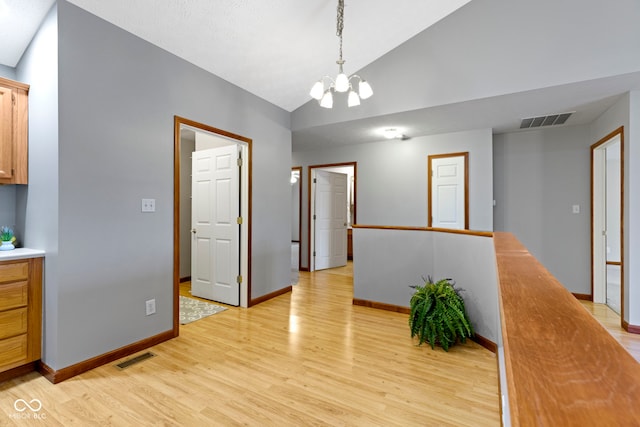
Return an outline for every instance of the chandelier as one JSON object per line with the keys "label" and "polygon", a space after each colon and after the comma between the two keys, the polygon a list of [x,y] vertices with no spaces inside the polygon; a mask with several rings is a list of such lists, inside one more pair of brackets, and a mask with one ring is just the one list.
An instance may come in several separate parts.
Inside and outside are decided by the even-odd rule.
{"label": "chandelier", "polygon": [[[343,68],[344,62],[342,52],[343,39],[342,35],[344,24],[344,0],[338,0],[337,15],[337,32],[336,34],[339,38],[339,58],[336,62],[339,67],[339,72],[335,80],[328,76],[324,76],[314,84],[310,92],[310,96],[319,101],[320,106],[329,109],[333,107],[333,92],[339,92],[341,93],[348,92],[348,97],[347,102],[349,107],[360,105],[360,100],[370,98],[373,94],[372,89],[368,82],[363,79],[358,75],[353,75],[349,77],[344,73]],[[357,82],[357,91],[352,84]],[[325,82],[329,85],[325,89]]]}

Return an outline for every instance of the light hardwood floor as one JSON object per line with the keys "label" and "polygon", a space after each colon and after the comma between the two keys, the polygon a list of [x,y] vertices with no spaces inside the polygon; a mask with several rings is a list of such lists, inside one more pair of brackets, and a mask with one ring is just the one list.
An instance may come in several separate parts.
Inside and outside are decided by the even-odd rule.
{"label": "light hardwood floor", "polygon": [[[293,291],[249,309],[234,308],[181,327],[179,337],[149,349],[157,356],[123,370],[115,369],[114,363],[93,370],[54,386],[36,373],[0,384],[0,425],[96,425],[131,426],[152,425],[207,426],[211,425],[292,426],[377,426],[443,425],[458,426],[500,426],[497,363],[494,354],[472,342],[453,348],[447,353],[442,350],[416,346],[409,337],[407,315],[352,305],[352,280],[349,268],[300,275],[300,281]],[[19,419],[13,405],[16,399],[39,399],[43,405],[39,413],[47,421]]]}
{"label": "light hardwood floor", "polygon": [[620,316],[605,304],[598,304],[588,301],[581,300],[582,305],[605,327],[606,330],[640,363],[640,335],[626,332],[621,326],[620,320]]}

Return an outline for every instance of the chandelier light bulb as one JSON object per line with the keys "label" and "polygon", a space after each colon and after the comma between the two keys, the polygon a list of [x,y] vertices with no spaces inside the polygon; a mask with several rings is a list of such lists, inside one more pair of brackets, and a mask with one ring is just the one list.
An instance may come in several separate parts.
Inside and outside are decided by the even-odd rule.
{"label": "chandelier light bulb", "polygon": [[326,90],[320,101],[320,105],[321,107],[331,109],[333,106],[333,96],[330,90]]}
{"label": "chandelier light bulb", "polygon": [[361,80],[359,84],[359,92],[360,98],[365,99],[367,99],[373,95],[373,91],[370,85],[367,81],[363,80]]}
{"label": "chandelier light bulb", "polygon": [[360,98],[356,92],[352,90],[350,90],[348,96],[348,107],[351,107],[360,105]]}
{"label": "chandelier light bulb", "polygon": [[335,82],[335,90],[338,92],[345,92],[350,89],[349,88],[349,80],[347,76],[344,72],[341,71],[337,76]]}
{"label": "chandelier light bulb", "polygon": [[324,94],[324,86],[323,82],[320,80],[315,83],[311,89],[310,94],[310,96],[314,99],[318,100],[322,99],[322,98]]}

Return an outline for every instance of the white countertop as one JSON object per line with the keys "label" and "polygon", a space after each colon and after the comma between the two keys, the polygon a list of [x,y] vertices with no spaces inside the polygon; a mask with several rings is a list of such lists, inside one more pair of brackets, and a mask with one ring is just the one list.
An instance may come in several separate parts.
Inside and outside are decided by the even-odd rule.
{"label": "white countertop", "polygon": [[21,259],[32,258],[45,257],[45,251],[36,249],[24,248],[15,248],[17,249],[6,251],[0,251],[0,261],[18,260]]}

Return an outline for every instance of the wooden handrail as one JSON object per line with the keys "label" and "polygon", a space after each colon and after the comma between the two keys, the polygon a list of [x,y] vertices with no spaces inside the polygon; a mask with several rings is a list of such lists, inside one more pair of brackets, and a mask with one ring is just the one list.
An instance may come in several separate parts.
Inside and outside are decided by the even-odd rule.
{"label": "wooden handrail", "polygon": [[621,426],[640,425],[640,365],[527,250],[511,233],[495,232],[494,237],[498,269],[500,309],[511,422],[512,426],[597,426],[612,425]]}
{"label": "wooden handrail", "polygon": [[453,229],[437,228],[431,227],[397,226],[369,225],[354,224],[351,228],[366,229],[396,230],[421,231],[441,232],[443,233],[460,234],[477,236],[486,237],[493,237],[493,232],[477,231],[469,230]]}

